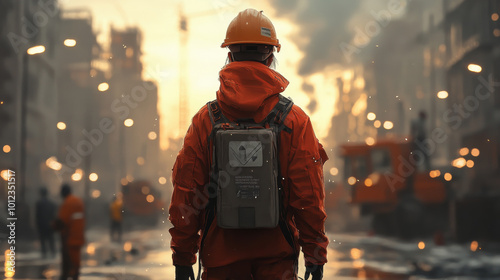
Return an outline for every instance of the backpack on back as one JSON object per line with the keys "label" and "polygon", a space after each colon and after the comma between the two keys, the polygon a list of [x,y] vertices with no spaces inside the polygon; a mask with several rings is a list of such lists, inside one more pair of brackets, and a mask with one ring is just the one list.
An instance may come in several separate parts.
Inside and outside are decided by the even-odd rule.
{"label": "backpack on back", "polygon": [[216,101],[209,102],[209,112],[213,127],[211,135],[211,142],[213,146],[213,153],[211,178],[217,184],[216,199],[216,209],[217,225],[222,228],[235,229],[274,228],[278,226],[280,219],[280,183],[278,179],[280,175],[279,164],[279,132],[285,128],[283,123],[293,104],[290,100],[280,95],[280,100],[263,122],[257,124],[252,120],[242,120],[232,124],[222,113]]}
{"label": "backpack on back", "polygon": [[236,129],[218,130],[215,136],[215,147],[218,171],[217,210],[216,214],[218,226],[222,228],[273,228],[278,225],[279,217],[279,201],[277,180],[276,135],[272,129],[246,128],[248,129]]}
{"label": "backpack on back", "polygon": [[[205,239],[213,220],[217,216],[217,226],[228,229],[275,228],[279,226],[286,240],[293,250],[297,259],[298,255],[295,248],[293,235],[284,218],[283,208],[281,198],[282,194],[281,175],[279,160],[279,152],[280,134],[281,130],[291,133],[291,129],[285,126],[284,122],[293,105],[291,100],[279,95],[279,101],[263,121],[257,125],[253,120],[239,120],[235,123],[229,121],[222,113],[218,104],[217,100],[210,102],[207,105],[212,125],[212,131],[207,142],[212,144],[212,164],[210,173],[209,198],[206,208],[205,225],[200,245],[200,257],[204,246]],[[198,263],[198,280],[201,276],[201,256]]]}

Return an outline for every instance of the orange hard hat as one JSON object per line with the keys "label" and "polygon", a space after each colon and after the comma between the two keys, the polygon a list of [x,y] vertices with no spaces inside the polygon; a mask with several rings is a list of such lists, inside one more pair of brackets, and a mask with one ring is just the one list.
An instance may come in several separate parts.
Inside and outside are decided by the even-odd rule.
{"label": "orange hard hat", "polygon": [[275,29],[272,23],[263,13],[263,11],[258,11],[254,9],[246,9],[238,14],[230,23],[227,30],[225,39],[221,46],[224,47],[235,44],[259,44],[272,45],[277,47],[277,51],[279,52],[281,46],[277,38]]}

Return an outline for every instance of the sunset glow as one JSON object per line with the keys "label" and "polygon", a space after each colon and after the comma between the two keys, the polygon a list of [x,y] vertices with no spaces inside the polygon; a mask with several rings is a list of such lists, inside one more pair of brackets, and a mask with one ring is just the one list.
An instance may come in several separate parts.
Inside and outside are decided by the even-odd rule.
{"label": "sunset glow", "polygon": [[[295,27],[290,21],[275,16],[275,8],[265,1],[261,0],[250,3],[246,1],[233,1],[220,5],[191,0],[183,2],[184,11],[187,16],[189,32],[188,45],[188,89],[189,111],[187,115],[189,119],[208,101],[215,99],[215,93],[219,88],[218,73],[225,63],[228,50],[220,48],[229,22],[242,10],[251,7],[261,10],[273,21],[282,47],[277,56],[277,70],[291,82],[284,94],[308,113],[313,121],[317,137],[321,139],[327,136],[330,122],[324,121],[331,119],[337,92],[335,81],[338,70],[333,69],[307,77],[302,77],[297,74],[298,65],[303,54],[295,42],[289,38]],[[165,2],[158,0],[149,1],[148,5],[135,1],[121,1],[114,6],[105,1],[89,0],[63,1],[62,6],[67,9],[85,6],[89,7],[94,15],[94,26],[103,27],[112,23],[115,29],[136,25],[142,30],[144,37],[143,46],[144,78],[157,80],[159,85],[159,109],[161,116],[160,144],[162,149],[168,148],[168,138],[183,136],[185,131],[180,131],[177,125],[179,116],[178,107],[180,48],[178,24],[178,6],[172,5],[173,9],[151,9],[152,6],[165,6]],[[301,87],[304,80],[314,82],[316,89],[314,98],[319,101],[314,114],[308,111],[309,98]],[[106,45],[109,31],[106,26],[105,32],[101,32],[97,38],[100,43]],[[128,12],[123,14],[120,10]]]}

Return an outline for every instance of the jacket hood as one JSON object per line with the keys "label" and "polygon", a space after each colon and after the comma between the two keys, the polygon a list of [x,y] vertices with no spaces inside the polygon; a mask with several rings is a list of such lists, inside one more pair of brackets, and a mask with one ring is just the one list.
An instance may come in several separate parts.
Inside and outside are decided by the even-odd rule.
{"label": "jacket hood", "polygon": [[222,69],[219,74],[220,88],[217,92],[217,99],[225,116],[232,120],[252,118],[257,122],[262,121],[279,100],[278,94],[285,90],[289,83],[282,75],[263,64],[258,62],[248,61],[231,62]]}

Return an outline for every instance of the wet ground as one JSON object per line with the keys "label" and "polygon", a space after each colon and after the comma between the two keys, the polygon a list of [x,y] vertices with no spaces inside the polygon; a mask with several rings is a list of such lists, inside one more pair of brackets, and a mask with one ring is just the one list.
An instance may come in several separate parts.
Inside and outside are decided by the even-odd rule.
{"label": "wet ground", "polygon": [[[405,242],[379,237],[369,237],[363,234],[330,234],[329,262],[325,267],[325,279],[384,279],[388,280],[405,279],[417,280],[422,279],[500,279],[500,249],[498,245],[474,243],[472,244],[436,246],[429,240]],[[172,265],[168,229],[159,229],[128,232],[121,243],[111,243],[106,231],[90,230],[87,235],[88,243],[84,248],[80,280],[101,279],[158,280],[173,279],[174,269]],[[58,279],[59,269],[59,256],[53,259],[41,259],[39,252],[17,253],[15,279]],[[299,275],[303,275],[302,257],[299,269]]]}

